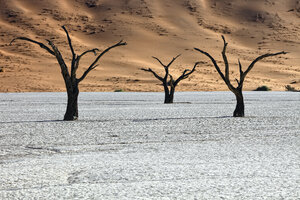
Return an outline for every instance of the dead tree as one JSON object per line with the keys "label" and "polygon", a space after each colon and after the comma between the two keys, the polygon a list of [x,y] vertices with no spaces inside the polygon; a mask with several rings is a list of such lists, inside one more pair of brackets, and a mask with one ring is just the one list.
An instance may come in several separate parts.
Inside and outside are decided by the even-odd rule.
{"label": "dead tree", "polygon": [[168,65],[163,64],[161,60],[156,57],[152,57],[155,59],[164,67],[165,73],[164,77],[160,76],[150,68],[146,69],[145,68],[141,68],[141,70],[148,72],[151,72],[158,80],[162,82],[163,88],[164,86],[165,98],[164,103],[173,103],[174,95],[175,91],[175,87],[179,84],[180,81],[187,78],[195,71],[196,67],[199,63],[200,62],[195,63],[194,68],[193,66],[192,70],[186,69],[184,71],[181,76],[180,76],[175,80],[174,80],[172,75],[169,72],[169,68],[172,64],[180,55],[178,55],[172,59],[169,63]]}
{"label": "dead tree", "polygon": [[[44,44],[28,38],[26,37],[18,37],[12,40],[10,44],[17,40],[24,40],[38,45],[52,55],[55,56],[61,69],[61,73],[63,77],[65,84],[67,92],[68,100],[66,112],[63,119],[69,121],[78,119],[78,100],[79,90],[78,86],[80,82],[84,80],[88,74],[98,66],[98,62],[102,56],[112,49],[116,47],[126,45],[126,42],[121,41],[107,48],[103,51],[97,56],[98,49],[96,48],[86,51],[78,55],[74,51],[71,39],[67,30],[63,25],[62,27],[64,31],[65,31],[70,49],[72,54],[71,69],[69,70],[60,52],[51,40],[47,40],[50,47]],[[78,79],[76,74],[81,58],[88,53],[95,53],[96,58],[84,72]]]}
{"label": "dead tree", "polygon": [[236,107],[233,114],[234,117],[244,117],[244,102],[242,90],[243,90],[243,84],[245,79],[247,75],[253,68],[256,63],[261,60],[265,58],[282,54],[287,54],[284,51],[276,53],[268,53],[260,56],[255,59],[252,62],[245,71],[243,71],[241,62],[238,59],[240,77],[239,80],[235,79],[237,83],[237,87],[233,86],[230,80],[229,73],[229,65],[228,60],[226,54],[226,49],[228,44],[226,41],[224,36],[222,36],[222,37],[224,44],[222,55],[224,61],[225,67],[225,75],[224,75],[216,61],[210,54],[204,51],[197,48],[194,48],[194,49],[207,56],[212,62],[215,68],[229,89],[231,91],[235,94],[237,102]]}

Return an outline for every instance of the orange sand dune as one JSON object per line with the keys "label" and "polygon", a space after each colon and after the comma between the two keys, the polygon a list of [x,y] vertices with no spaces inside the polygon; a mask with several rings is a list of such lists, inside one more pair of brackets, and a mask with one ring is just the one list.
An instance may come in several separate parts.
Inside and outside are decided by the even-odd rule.
{"label": "orange sand dune", "polygon": [[[252,90],[262,85],[266,85],[275,90],[284,90],[285,86],[289,84],[296,88],[300,89],[300,0],[143,0],[38,0],[0,0],[0,67],[2,71],[0,75],[0,92],[55,91],[65,91],[63,80],[60,73],[60,69],[54,57],[36,45],[30,44],[20,40],[9,46],[10,41],[15,37],[24,36],[46,43],[44,39],[50,39],[58,46],[69,64],[71,54],[63,31],[60,26],[65,25],[71,36],[76,53],[80,53],[88,49],[95,48],[103,49],[123,39],[127,42],[127,46],[114,49],[103,57],[98,68],[92,72],[80,85],[82,91],[113,91],[117,89],[122,89],[126,91],[162,91],[161,87],[156,79],[146,72],[138,70],[142,67],[151,67],[159,73],[163,73],[163,69],[151,56],[159,57],[163,62],[167,62],[179,53],[183,55],[171,66],[171,73],[178,77],[185,68],[191,68],[196,61],[201,61],[201,64],[190,78],[181,82],[177,90],[188,91],[226,90],[226,87],[207,58],[194,51],[194,47],[202,49],[212,54],[220,62],[223,45],[221,35],[225,35],[228,43],[228,55],[232,73],[232,79],[238,76],[237,61],[239,57],[245,68],[255,57],[268,52],[286,51],[291,53],[286,55],[271,58],[257,64],[248,76],[245,85],[245,90]],[[88,67],[95,57],[91,55],[83,59],[79,75]]]}

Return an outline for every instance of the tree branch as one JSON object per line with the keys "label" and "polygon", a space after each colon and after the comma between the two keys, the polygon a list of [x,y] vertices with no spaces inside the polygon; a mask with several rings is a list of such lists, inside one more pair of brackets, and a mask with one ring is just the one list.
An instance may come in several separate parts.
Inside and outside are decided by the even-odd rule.
{"label": "tree branch", "polygon": [[37,44],[42,48],[46,50],[51,54],[55,56],[55,53],[48,47],[42,43],[36,41],[28,38],[26,37],[16,37],[18,38],[14,38],[10,43],[10,45],[17,40],[23,40],[28,41],[32,43]]}
{"label": "tree branch", "polygon": [[[52,42],[53,41],[47,40],[50,46],[52,47],[54,54],[56,57],[61,69],[62,74],[66,84],[68,83],[70,85],[69,81],[71,81],[70,78],[70,76],[67,65],[66,65],[64,60],[60,52],[57,48]],[[66,86],[67,88],[67,85]]]}
{"label": "tree branch", "polygon": [[76,73],[77,69],[78,69],[81,58],[88,53],[94,53],[95,57],[97,55],[97,51],[99,51],[99,49],[95,48],[94,49],[88,50],[84,52],[78,56],[77,57],[75,60],[75,63],[73,73],[77,74]]}
{"label": "tree branch", "polygon": [[226,78],[220,69],[215,59],[208,53],[204,51],[197,48],[193,48],[196,50],[210,58],[215,67],[215,68],[225,83],[232,92],[235,89],[228,79]]}
{"label": "tree branch", "polygon": [[210,58],[215,68],[225,83],[227,84],[227,81],[224,75],[220,69],[215,59],[208,53],[204,51],[197,48],[193,48],[196,50],[205,55],[209,58]]}
{"label": "tree branch", "polygon": [[65,32],[67,36],[68,42],[72,55],[72,56],[74,60],[76,55],[73,48],[71,39],[67,30],[64,25],[63,27],[62,25],[62,27]]}
{"label": "tree branch", "polygon": [[122,41],[122,39],[120,42],[116,43],[116,44],[111,46],[106,49],[99,55],[98,56],[95,60],[83,74],[78,80],[78,82],[80,82],[87,76],[90,71],[96,68],[96,66],[95,66],[101,57],[105,54],[110,50],[114,48],[119,46],[123,46],[127,45],[127,43]]}
{"label": "tree branch", "polygon": [[75,52],[73,48],[71,39],[67,30],[64,25],[63,27],[62,25],[62,27],[65,32],[67,36],[69,46],[72,54],[71,69],[71,76],[74,81],[76,78],[76,66],[78,69],[78,65],[75,63],[76,57],[76,56]]}
{"label": "tree branch", "polygon": [[225,69],[225,78],[229,81],[230,81],[229,76],[229,67],[228,60],[226,55],[226,51],[228,43],[226,41],[224,36],[222,34],[222,40],[223,38],[224,45],[222,53],[223,61],[224,59]]}
{"label": "tree branch", "polygon": [[163,82],[164,79],[161,77],[155,72],[150,68],[146,69],[144,68],[139,69],[147,72],[150,72],[158,79]]}
{"label": "tree branch", "polygon": [[164,66],[164,68],[166,73],[164,79],[165,83],[166,82],[169,75],[169,68],[172,64],[181,54],[178,55],[171,60],[168,65],[164,65],[158,58],[154,57],[153,58],[159,61],[162,66]]}
{"label": "tree branch", "polygon": [[240,81],[238,81],[238,87],[242,88],[243,84],[242,79],[244,73],[242,69],[242,65],[240,61],[240,59],[238,59],[239,67],[240,77]]}
{"label": "tree branch", "polygon": [[165,69],[166,65],[164,65],[160,59],[156,57],[152,56],[152,58],[156,59]]}
{"label": "tree branch", "polygon": [[163,64],[162,62],[159,58],[152,56],[152,58],[156,59],[164,68],[165,66],[165,68],[170,66],[181,54],[180,54],[175,57],[173,57],[173,58],[169,63],[168,65]]}
{"label": "tree branch", "polygon": [[240,61],[240,59],[238,59],[239,67],[239,71],[241,75],[245,72],[242,71],[242,65]]}
{"label": "tree branch", "polygon": [[282,52],[273,53],[269,53],[262,55],[258,57],[249,65],[247,69],[243,74],[241,78],[240,83],[243,83],[244,80],[247,75],[251,70],[257,62],[263,59],[268,57],[275,56],[282,54],[287,54],[287,52],[281,51]]}
{"label": "tree branch", "polygon": [[78,59],[79,57],[79,59],[83,56],[88,53],[94,53],[95,57],[97,53],[97,51],[101,51],[97,48],[93,48],[95,49],[88,50],[84,52],[76,58]]}
{"label": "tree branch", "polygon": [[100,65],[98,64],[97,64],[93,66],[92,70],[96,68],[96,67]]}
{"label": "tree branch", "polygon": [[172,75],[170,73],[169,75],[170,79],[169,84],[171,88],[175,88],[176,86]]}
{"label": "tree branch", "polygon": [[180,81],[189,77],[189,75],[191,75],[195,70],[197,66],[200,62],[197,62],[193,65],[195,66],[191,69],[193,70],[185,69],[184,71],[180,77],[174,82],[174,85],[177,86],[177,85]]}
{"label": "tree branch", "polygon": [[171,60],[171,61],[167,66],[167,67],[171,66],[174,61],[179,57],[182,55],[180,54],[178,55]]}

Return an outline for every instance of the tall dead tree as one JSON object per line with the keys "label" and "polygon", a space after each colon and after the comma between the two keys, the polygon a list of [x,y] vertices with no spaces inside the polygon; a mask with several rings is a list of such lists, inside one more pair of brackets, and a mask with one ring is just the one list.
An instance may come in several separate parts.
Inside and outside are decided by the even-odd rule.
{"label": "tall dead tree", "polygon": [[233,86],[230,80],[229,73],[229,65],[228,60],[226,54],[226,49],[228,44],[226,41],[224,36],[222,36],[222,37],[224,44],[222,55],[224,61],[225,67],[225,76],[221,71],[219,66],[214,58],[208,53],[204,51],[197,48],[194,48],[194,49],[207,56],[212,62],[215,68],[229,89],[231,91],[235,94],[237,102],[236,107],[233,114],[234,117],[244,117],[244,100],[242,91],[243,89],[243,84],[245,79],[247,75],[253,68],[256,63],[261,60],[268,57],[275,56],[282,54],[287,54],[284,51],[275,53],[268,53],[260,56],[253,60],[252,62],[245,71],[243,71],[241,62],[238,59],[240,77],[239,80],[235,79],[237,83],[237,87]]}
{"label": "tall dead tree", "polygon": [[163,88],[164,86],[165,98],[164,103],[173,103],[174,95],[175,91],[175,87],[179,84],[180,81],[187,78],[195,71],[196,67],[199,63],[200,62],[195,63],[194,68],[193,66],[192,70],[186,69],[184,71],[181,76],[180,76],[175,80],[174,80],[172,75],[169,72],[169,68],[172,64],[180,55],[178,55],[172,59],[169,63],[168,65],[163,64],[161,60],[156,57],[152,57],[156,60],[164,67],[165,73],[164,77],[160,76],[150,68],[146,69],[145,68],[141,68],[141,70],[148,72],[151,72],[158,80],[162,82]]}
{"label": "tall dead tree", "polygon": [[[44,44],[28,38],[26,37],[18,37],[12,40],[10,44],[11,44],[17,40],[24,40],[38,45],[52,55],[55,56],[61,69],[61,73],[63,77],[65,84],[67,92],[68,100],[66,112],[63,119],[69,121],[78,119],[78,100],[79,90],[78,86],[80,82],[84,80],[88,74],[98,66],[98,62],[102,56],[115,47],[122,46],[126,45],[126,42],[121,41],[109,47],[104,50],[97,56],[98,49],[96,48],[88,50],[78,55],[74,51],[71,39],[67,30],[63,25],[62,27],[64,31],[65,31],[70,49],[72,54],[71,69],[69,70],[60,52],[51,40],[47,40],[50,47],[49,47]],[[95,53],[96,58],[84,72],[78,79],[76,74],[81,58],[88,53]]]}

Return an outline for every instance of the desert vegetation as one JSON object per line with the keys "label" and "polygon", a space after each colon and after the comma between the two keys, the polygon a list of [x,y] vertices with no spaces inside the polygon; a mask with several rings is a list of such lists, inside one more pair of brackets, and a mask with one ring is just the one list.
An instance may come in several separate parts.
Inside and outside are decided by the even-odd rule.
{"label": "desert vegetation", "polygon": [[224,62],[225,68],[225,74],[222,72],[216,60],[208,53],[200,49],[197,48],[193,48],[197,51],[206,56],[210,59],[218,73],[221,77],[224,82],[227,86],[230,91],[233,92],[236,98],[237,104],[236,102],[236,107],[233,114],[234,117],[244,117],[245,115],[245,109],[243,93],[243,87],[245,79],[247,75],[253,68],[256,63],[261,60],[265,58],[279,55],[283,54],[287,54],[284,51],[275,53],[270,53],[264,54],[258,57],[252,61],[245,71],[243,71],[242,65],[240,61],[241,60],[238,60],[239,68],[239,72],[240,76],[239,79],[235,79],[237,83],[237,84],[236,88],[231,82],[229,70],[229,64],[228,59],[226,55],[226,51],[228,44],[226,41],[224,36],[222,36],[222,39],[224,44],[222,53],[222,57]]}
{"label": "desert vegetation", "polygon": [[271,91],[271,87],[270,89],[268,86],[262,85],[264,86],[260,86],[253,91]]}
{"label": "desert vegetation", "polygon": [[294,87],[290,85],[286,85],[285,87],[286,91],[295,92],[300,92],[300,90],[298,90]]}
{"label": "desert vegetation", "polygon": [[180,81],[185,79],[189,77],[195,70],[199,62],[196,62],[194,66],[191,70],[187,69],[184,70],[181,75],[176,79],[174,79],[172,75],[169,73],[169,69],[170,67],[173,63],[180,55],[178,55],[172,59],[167,65],[165,64],[159,59],[156,57],[152,57],[156,60],[162,65],[165,71],[165,75],[164,76],[160,76],[150,68],[146,69],[147,68],[141,68],[141,70],[152,73],[156,79],[157,78],[160,82],[161,81],[164,88],[165,98],[164,103],[173,103],[175,90],[176,86],[178,85]]}
{"label": "desert vegetation", "polygon": [[10,44],[14,43],[17,40],[22,40],[27,41],[31,43],[39,45],[41,48],[46,50],[47,52],[56,57],[58,63],[61,69],[61,73],[63,77],[68,95],[68,99],[67,108],[64,116],[64,120],[70,121],[71,120],[77,120],[78,116],[78,107],[79,83],[85,79],[90,72],[96,68],[101,57],[107,53],[110,50],[117,47],[126,45],[126,42],[121,41],[107,48],[101,52],[84,72],[78,79],[77,76],[77,71],[79,67],[80,61],[83,56],[89,53],[94,53],[96,56],[98,51],[100,50],[96,48],[85,51],[79,55],[75,53],[72,43],[72,41],[66,28],[62,26],[63,30],[65,31],[72,56],[71,66],[70,70],[65,62],[63,57],[61,53],[55,45],[51,40],[47,40],[50,47],[40,42],[31,39],[26,37],[18,37],[12,40]]}

